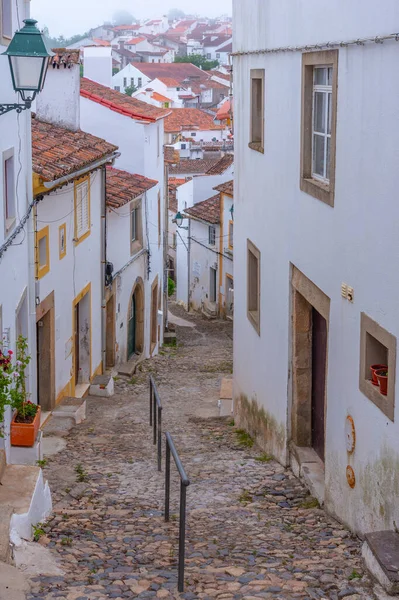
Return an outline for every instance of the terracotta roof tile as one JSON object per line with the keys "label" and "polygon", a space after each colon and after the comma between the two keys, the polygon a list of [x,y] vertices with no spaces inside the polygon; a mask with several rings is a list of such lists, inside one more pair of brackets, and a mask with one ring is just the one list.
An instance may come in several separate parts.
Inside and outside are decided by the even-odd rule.
{"label": "terracotta roof tile", "polygon": [[192,207],[185,209],[184,213],[194,218],[202,220],[212,224],[220,224],[220,204],[221,198],[220,194],[218,194],[204,201],[200,202],[196,204]]}
{"label": "terracotta roof tile", "polygon": [[157,101],[162,102],[171,102],[171,99],[155,91],[152,94],[152,98]]}
{"label": "terracotta roof tile", "polygon": [[220,130],[224,128],[223,126],[215,124],[213,116],[200,109],[194,108],[174,108],[166,118],[164,126],[166,133],[173,133],[180,132],[183,130],[197,130],[201,131]]}
{"label": "terracotta roof tile", "polygon": [[149,123],[165,117],[171,113],[169,109],[159,108],[126,95],[95,82],[85,78],[81,78],[81,96],[105,106],[110,109],[123,115]]}
{"label": "terracotta roof tile", "polygon": [[80,63],[80,50],[78,49],[55,48],[51,50],[56,54],[50,58],[50,65],[58,69],[62,66],[65,68],[70,68],[72,65]]}
{"label": "terracotta roof tile", "polygon": [[152,79],[164,77],[168,77],[176,80],[181,83],[184,81],[193,79],[199,82],[207,81],[209,78],[209,73],[190,63],[144,63],[140,65],[139,70],[148,77]]}
{"label": "terracotta roof tile", "polygon": [[226,182],[214,188],[214,189],[229,196],[234,197],[234,180],[230,180],[232,181]]}
{"label": "terracotta roof tile", "polygon": [[169,164],[176,164],[180,162],[180,151],[176,149],[172,146],[165,146],[164,149],[164,161]]}
{"label": "terracotta roof tile", "polygon": [[224,156],[214,165],[206,172],[206,175],[216,175],[223,174],[234,162],[234,156],[231,154],[227,154]]}
{"label": "terracotta roof tile", "polygon": [[175,166],[169,168],[169,174],[173,176],[179,174],[196,174],[198,175],[205,174],[214,166],[218,163],[220,159],[211,159],[186,159],[182,160]]}
{"label": "terracotta roof tile", "polygon": [[131,174],[125,171],[108,166],[106,171],[107,187],[106,203],[108,207],[119,208],[125,205],[135,198],[137,198],[150,189],[157,185],[158,181],[150,179],[138,174]]}
{"label": "terracotta roof tile", "polygon": [[46,181],[53,181],[82,169],[116,151],[117,147],[102,139],[81,131],[73,132],[62,127],[46,123],[33,117],[32,122],[32,164],[33,172],[39,175]]}
{"label": "terracotta roof tile", "polygon": [[216,119],[220,121],[225,120],[229,118],[231,118],[232,104],[231,100],[226,100],[223,104],[218,110],[216,114]]}

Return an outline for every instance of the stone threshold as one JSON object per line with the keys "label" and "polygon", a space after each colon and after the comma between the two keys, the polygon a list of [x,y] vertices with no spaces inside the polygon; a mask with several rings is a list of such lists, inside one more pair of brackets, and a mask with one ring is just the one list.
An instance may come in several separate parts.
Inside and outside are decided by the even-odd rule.
{"label": "stone threshold", "polygon": [[313,448],[307,447],[299,447],[292,443],[290,444],[290,465],[293,472],[296,477],[304,481],[312,496],[318,500],[320,506],[324,506],[325,494],[325,474],[324,463],[316,453]]}

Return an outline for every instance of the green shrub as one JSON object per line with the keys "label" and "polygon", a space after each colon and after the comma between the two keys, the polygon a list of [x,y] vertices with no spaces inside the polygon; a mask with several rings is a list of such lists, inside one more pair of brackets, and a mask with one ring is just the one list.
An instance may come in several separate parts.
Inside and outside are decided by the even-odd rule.
{"label": "green shrub", "polygon": [[175,283],[169,276],[168,281],[168,295],[169,297],[173,295],[175,291]]}

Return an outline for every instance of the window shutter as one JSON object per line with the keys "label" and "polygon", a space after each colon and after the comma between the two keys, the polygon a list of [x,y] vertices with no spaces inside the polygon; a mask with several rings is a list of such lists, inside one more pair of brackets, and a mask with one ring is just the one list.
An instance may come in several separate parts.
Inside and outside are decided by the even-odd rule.
{"label": "window shutter", "polygon": [[87,182],[84,182],[76,187],[76,236],[78,239],[88,231],[90,227],[89,218],[89,188]]}

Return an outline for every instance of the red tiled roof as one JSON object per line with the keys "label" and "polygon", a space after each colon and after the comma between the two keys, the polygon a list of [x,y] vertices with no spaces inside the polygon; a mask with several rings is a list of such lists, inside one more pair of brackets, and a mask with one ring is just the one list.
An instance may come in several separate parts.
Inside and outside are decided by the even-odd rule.
{"label": "red tiled roof", "polygon": [[234,162],[234,158],[233,154],[227,154],[224,156],[214,165],[206,172],[206,175],[216,175],[223,174]]}
{"label": "red tiled roof", "polygon": [[179,174],[195,174],[200,175],[205,174],[214,166],[218,163],[220,159],[208,159],[184,159],[182,160],[174,166],[169,168],[169,174],[173,176]]}
{"label": "red tiled roof", "polygon": [[143,37],[135,37],[133,38],[127,42],[124,43],[127,45],[136,45],[144,41],[147,41],[147,38]]}
{"label": "red tiled roof", "polygon": [[56,54],[50,58],[50,64],[55,68],[59,68],[62,66],[70,68],[73,64],[79,64],[80,60],[80,50],[78,49],[55,48],[51,50]]}
{"label": "red tiled roof", "polygon": [[110,41],[100,39],[96,38],[93,38],[93,41],[96,46],[109,46],[111,45]]}
{"label": "red tiled roof", "polygon": [[101,159],[111,155],[116,151],[117,147],[97,137],[79,130],[74,132],[62,127],[43,122],[33,116],[32,121],[32,164],[33,172],[39,175],[46,181],[53,181],[80,170]]}
{"label": "red tiled roof", "polygon": [[165,145],[164,150],[164,161],[169,164],[176,164],[180,162],[180,152],[172,146]]}
{"label": "red tiled roof", "polygon": [[165,77],[161,76],[163,77],[156,77],[157,79],[163,83],[168,87],[172,88],[176,87],[180,87],[180,83],[177,80],[170,77]]}
{"label": "red tiled roof", "polygon": [[231,40],[230,36],[222,35],[217,35],[216,39],[211,40],[213,36],[206,37],[203,41],[203,43],[204,47],[216,47],[220,46],[224,43],[228,44],[227,43]]}
{"label": "red tiled roof", "polygon": [[194,218],[202,220],[212,224],[220,224],[220,204],[221,198],[220,194],[218,194],[204,201],[200,202],[189,208],[184,210],[184,213]]}
{"label": "red tiled roof", "polygon": [[82,77],[81,82],[81,96],[100,104],[114,111],[134,119],[141,120],[148,123],[153,122],[165,117],[171,113],[169,109],[159,108],[126,95],[109,88],[98,83]]}
{"label": "red tiled roof", "polygon": [[231,109],[232,105],[230,100],[226,100],[223,104],[218,110],[216,114],[216,119],[221,121],[227,119],[231,117]]}
{"label": "red tiled roof", "polygon": [[152,94],[152,98],[157,101],[160,102],[171,102],[171,99],[155,91]]}
{"label": "red tiled roof", "polygon": [[131,174],[125,171],[108,166],[106,170],[107,189],[106,202],[107,206],[114,208],[120,208],[141,195],[158,184],[158,181],[150,179],[138,174]]}
{"label": "red tiled roof", "polygon": [[175,215],[178,210],[178,205],[176,193],[177,188],[186,183],[187,180],[185,179],[169,178],[168,182],[169,198],[169,202],[168,207]]}
{"label": "red tiled roof", "polygon": [[196,130],[203,131],[223,129],[223,126],[215,124],[214,119],[211,115],[198,108],[177,108],[171,109],[171,113],[165,118],[165,133],[173,133],[180,132],[184,130]]}
{"label": "red tiled roof", "polygon": [[133,25],[121,25],[115,26],[111,29],[114,31],[118,31],[131,30],[136,30],[140,29],[140,25],[136,24],[131,24]]}
{"label": "red tiled roof", "polygon": [[139,68],[140,71],[148,77],[152,79],[164,77],[172,78],[182,83],[182,82],[191,78],[199,82],[205,81],[209,79],[209,73],[190,63],[143,63]]}
{"label": "red tiled roof", "polygon": [[152,50],[154,51],[149,50],[143,51],[138,49],[137,52],[137,53],[140,57],[141,55],[146,56],[164,56],[169,50],[164,49],[160,48],[159,50]]}
{"label": "red tiled roof", "polygon": [[224,194],[234,197],[234,180],[231,180],[215,187],[214,189]]}

